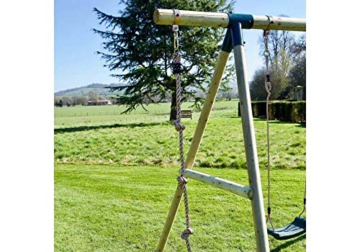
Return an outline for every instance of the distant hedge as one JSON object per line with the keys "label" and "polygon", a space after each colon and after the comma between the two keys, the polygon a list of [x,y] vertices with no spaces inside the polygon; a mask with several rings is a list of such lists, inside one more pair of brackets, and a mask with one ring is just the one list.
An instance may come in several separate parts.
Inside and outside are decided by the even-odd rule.
{"label": "distant hedge", "polygon": [[[306,101],[271,101],[269,104],[269,120],[276,120],[290,122],[306,122]],[[253,117],[266,118],[266,101],[252,101],[252,109]],[[240,117],[240,106],[239,104],[238,114]]]}

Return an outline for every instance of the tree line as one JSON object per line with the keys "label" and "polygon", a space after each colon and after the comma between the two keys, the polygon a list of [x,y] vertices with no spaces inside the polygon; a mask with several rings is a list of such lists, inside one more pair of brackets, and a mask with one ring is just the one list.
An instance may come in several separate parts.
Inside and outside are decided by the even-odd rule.
{"label": "tree line", "polygon": [[65,96],[59,97],[55,96],[54,99],[54,106],[57,107],[68,107],[72,106],[83,105],[83,106],[88,104],[88,101],[108,100],[113,104],[115,104],[116,100],[117,99],[111,98],[103,98],[99,96],[95,98],[94,97],[82,96],[74,96],[68,97],[70,96]]}
{"label": "tree line", "polygon": [[[109,100],[112,104],[116,104],[116,98],[112,97],[108,97],[94,96],[79,96],[77,95],[73,96],[54,96],[54,107],[68,107],[81,105],[83,106],[88,104],[88,101]],[[229,87],[228,89],[225,89],[218,92],[217,99],[222,100],[230,100],[238,97],[237,93],[233,89]],[[171,94],[167,94],[164,100],[159,97],[154,97],[150,100],[145,97],[143,99],[143,104],[149,104],[155,102],[157,103],[162,102],[171,102]],[[200,90],[195,94],[202,99],[205,99],[206,93]],[[192,100],[187,100],[190,101]]]}
{"label": "tree line", "polygon": [[[297,87],[303,87],[303,99],[306,100],[306,36],[303,34],[297,38],[295,38],[294,33],[287,31],[281,31],[271,30],[268,35],[269,65],[269,69],[271,85],[272,87],[270,99],[273,100],[291,100],[295,99],[295,92]],[[266,72],[265,62],[263,66],[258,68],[255,72],[253,78],[250,83],[250,91],[252,100],[266,100],[267,93],[264,87]],[[260,54],[262,57],[265,51],[263,37],[259,37],[260,47]]]}

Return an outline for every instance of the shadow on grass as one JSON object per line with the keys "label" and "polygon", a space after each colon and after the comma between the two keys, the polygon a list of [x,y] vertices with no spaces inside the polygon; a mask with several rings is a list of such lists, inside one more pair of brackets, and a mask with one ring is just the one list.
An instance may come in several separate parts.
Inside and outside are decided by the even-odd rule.
{"label": "shadow on grass", "polygon": [[94,130],[102,129],[121,128],[128,127],[126,128],[145,127],[155,126],[160,125],[165,123],[131,123],[129,124],[118,124],[106,125],[86,126],[70,127],[66,128],[62,128],[54,129],[54,133],[56,134],[61,133],[69,133]]}
{"label": "shadow on grass", "polygon": [[303,234],[303,235],[295,239],[290,240],[287,242],[279,246],[272,250],[270,251],[273,252],[279,252],[284,250],[295,243],[305,239],[306,238],[306,234]]}

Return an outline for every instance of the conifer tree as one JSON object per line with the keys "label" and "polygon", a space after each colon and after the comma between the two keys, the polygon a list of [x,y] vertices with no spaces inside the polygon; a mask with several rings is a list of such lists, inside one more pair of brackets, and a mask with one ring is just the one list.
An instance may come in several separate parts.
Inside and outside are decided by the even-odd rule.
{"label": "conifer tree", "polygon": [[[111,74],[126,85],[113,88],[113,91],[120,91],[117,97],[117,103],[127,106],[125,113],[132,111],[139,106],[143,106],[149,102],[161,102],[171,98],[170,120],[176,119],[175,92],[175,79],[171,70],[172,57],[174,51],[172,26],[156,25],[153,20],[153,13],[156,8],[216,12],[228,12],[232,10],[234,0],[230,0],[228,4],[226,0],[193,0],[189,1],[173,0],[121,0],[120,4],[125,4],[125,9],[119,11],[119,16],[109,15],[94,7],[94,9],[100,24],[105,26],[105,30],[92,30],[103,38],[103,52],[97,52],[105,62],[110,71],[121,71],[121,74]],[[219,45],[222,41],[224,34],[224,29],[218,29],[202,27],[190,27],[180,26],[179,40],[182,63],[181,83],[182,87],[182,100],[193,100],[196,107],[203,100],[196,96],[198,90],[206,91],[211,79],[220,49]],[[225,83],[232,71],[229,66],[224,77]]]}

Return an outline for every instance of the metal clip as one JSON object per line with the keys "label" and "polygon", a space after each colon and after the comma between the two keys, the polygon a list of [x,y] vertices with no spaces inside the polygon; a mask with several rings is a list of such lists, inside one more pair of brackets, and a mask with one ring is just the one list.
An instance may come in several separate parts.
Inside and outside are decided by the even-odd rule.
{"label": "metal clip", "polygon": [[174,35],[174,50],[176,53],[179,49],[179,36],[178,38],[179,32],[179,26],[174,24],[172,27],[172,28]]}
{"label": "metal clip", "polygon": [[174,32],[178,32],[179,30],[179,26],[177,25],[173,25],[172,28],[173,33]]}

